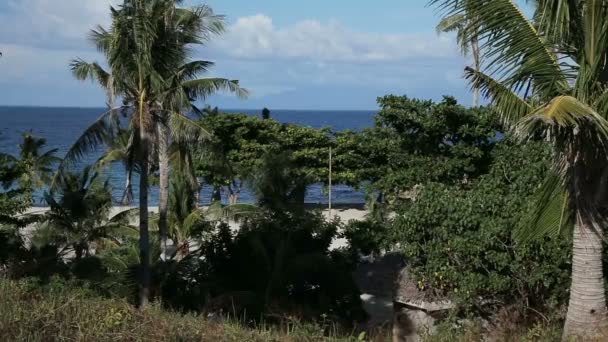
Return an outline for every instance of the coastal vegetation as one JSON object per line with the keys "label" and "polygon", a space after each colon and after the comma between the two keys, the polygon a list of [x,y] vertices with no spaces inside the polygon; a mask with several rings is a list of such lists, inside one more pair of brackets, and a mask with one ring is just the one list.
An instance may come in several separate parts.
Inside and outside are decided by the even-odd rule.
{"label": "coastal vegetation", "polygon": [[[105,60],[99,63],[75,59],[70,66],[77,80],[92,80],[107,92],[107,108],[60,159],[56,149],[47,149],[45,139],[25,132],[17,155],[0,154],[0,334],[7,340],[292,340],[381,341],[390,339],[390,328],[365,324],[370,315],[356,275],[359,268],[396,253],[405,261],[403,269],[420,299],[451,303],[434,325],[416,333],[428,341],[479,340],[601,340],[608,332],[604,270],[608,256],[604,248],[608,128],[607,113],[608,1],[537,1],[531,19],[511,0],[431,0],[444,16],[437,30],[455,31],[463,51],[473,50],[474,66],[464,69],[473,89],[489,101],[486,106],[465,107],[449,95],[438,101],[394,95],[380,96],[372,128],[339,131],[281,123],[265,107],[258,116],[198,107],[213,93],[223,91],[244,98],[248,93],[236,80],[203,77],[215,63],[194,58],[193,49],[223,34],[225,20],[206,6],[184,7],[176,0],[127,0],[111,10],[111,25],[92,30],[90,38]],[[365,219],[345,222],[306,203],[306,192],[313,184],[329,190],[338,183],[366,193]],[[126,179],[121,198],[113,198],[106,170],[114,165],[124,168]],[[148,198],[152,183],[158,186],[159,208],[151,213]],[[212,191],[210,203],[202,203],[200,194],[204,184]],[[253,203],[243,203],[241,195],[245,189],[255,197]],[[47,211],[27,210],[41,200]],[[84,156],[95,156],[92,165],[83,165]],[[139,180],[136,200],[132,183]]]}

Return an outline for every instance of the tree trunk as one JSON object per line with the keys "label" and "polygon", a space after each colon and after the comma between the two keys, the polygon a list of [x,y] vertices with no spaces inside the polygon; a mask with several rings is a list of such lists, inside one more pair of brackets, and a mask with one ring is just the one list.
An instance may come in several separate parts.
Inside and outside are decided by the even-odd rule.
{"label": "tree trunk", "polygon": [[[474,65],[475,71],[479,72],[481,68],[481,61],[479,43],[477,37],[473,37],[471,40],[471,48],[473,56],[474,61]],[[480,90],[478,86],[474,86],[473,92],[474,92],[473,104],[475,107],[479,106],[480,102]]]}
{"label": "tree trunk", "polygon": [[569,340],[574,337],[593,338],[604,336],[608,331],[608,321],[602,263],[603,233],[594,231],[589,223],[581,214],[577,212],[577,219],[574,230],[573,239],[572,273],[571,277],[570,298],[564,329],[563,340]]}
{"label": "tree trunk", "polygon": [[195,207],[197,210],[200,206],[200,197],[201,187],[200,183],[197,182],[197,188],[194,194],[195,203]]}
{"label": "tree trunk", "polygon": [[148,305],[150,290],[150,249],[148,225],[148,184],[149,162],[149,152],[148,148],[150,141],[146,127],[140,127],[141,143],[141,165],[139,193],[139,211],[140,255],[141,279],[139,299],[140,308],[144,308]]}
{"label": "tree trunk", "polygon": [[167,256],[167,240],[168,224],[167,220],[168,204],[169,182],[169,131],[166,123],[160,122],[157,124],[158,130],[159,169],[159,232],[161,253],[161,257],[164,261]]}
{"label": "tree trunk", "polygon": [[121,200],[121,204],[125,205],[129,205],[131,202],[133,198],[132,185],[132,172],[131,170],[127,170],[127,172],[125,188],[122,199]]}

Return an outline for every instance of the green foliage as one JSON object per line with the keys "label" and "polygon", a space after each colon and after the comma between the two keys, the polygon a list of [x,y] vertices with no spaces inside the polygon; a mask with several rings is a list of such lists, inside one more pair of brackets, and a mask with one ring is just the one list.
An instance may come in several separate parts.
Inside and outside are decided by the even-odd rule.
{"label": "green foliage", "polygon": [[317,319],[324,314],[331,319],[349,324],[364,317],[358,290],[351,277],[352,266],[347,258],[339,253],[328,252],[329,246],[337,231],[336,223],[326,223],[319,215],[305,214],[297,216],[267,213],[247,220],[234,236],[226,225],[220,225],[216,232],[201,242],[200,257],[192,255],[179,263],[165,281],[163,289],[163,298],[171,307],[192,310],[205,310],[238,316],[246,314],[248,318],[257,319],[263,315],[269,318],[274,314],[295,316],[306,320]]}
{"label": "green foliage", "polygon": [[4,224],[9,224],[12,226],[20,225],[20,220],[15,216],[22,213],[28,208],[31,203],[31,189],[23,188],[9,188],[14,185],[15,185],[20,173],[15,169],[14,164],[11,163],[0,154],[0,183],[4,188],[0,193],[0,228],[2,228]]}
{"label": "green foliage", "polygon": [[24,133],[22,142],[19,144],[20,150],[18,157],[2,153],[0,153],[0,184],[4,191],[0,192],[0,224],[7,223],[14,228],[22,226],[26,223],[22,218],[17,218],[16,214],[21,214],[32,204],[34,190],[39,189],[50,182],[52,171],[52,167],[60,160],[55,155],[58,149],[52,149],[42,153],[41,149],[47,144],[45,139],[36,137],[29,133]]}
{"label": "green foliage", "polygon": [[0,280],[0,336],[9,341],[25,340],[30,341],[82,340],[91,341],[114,341],[118,340],[141,341],[253,341],[262,342],[275,341],[357,341],[356,336],[336,335],[333,329],[328,335],[328,329],[321,325],[300,323],[296,321],[287,322],[282,329],[264,325],[259,325],[252,328],[245,327],[244,322],[227,320],[222,322],[212,322],[199,315],[182,314],[161,310],[159,306],[153,305],[143,311],[138,310],[123,299],[108,299],[98,296],[93,292],[55,277],[46,287],[40,287],[37,283],[24,280],[17,282]]}
{"label": "green foliage", "polygon": [[380,222],[372,219],[368,219],[364,221],[358,221],[354,220],[345,225],[342,235],[347,239],[350,250],[356,255],[370,256],[371,255],[381,255],[381,253],[392,249],[395,243],[390,227],[384,222]]}
{"label": "green foliage", "polygon": [[91,167],[86,167],[79,173],[63,173],[59,178],[59,191],[44,194],[50,210],[38,218],[40,222],[32,239],[33,244],[38,246],[51,245],[61,249],[62,253],[73,251],[77,259],[85,255],[89,255],[91,244],[94,243],[99,251],[105,247],[120,244],[123,238],[137,236],[137,230],[129,225],[129,222],[135,214],[135,210],[127,210],[110,217],[110,211],[112,204],[111,192],[108,183],[100,180],[97,173],[93,172]]}
{"label": "green foliage", "polygon": [[349,184],[357,185],[362,182],[371,182],[374,188],[384,191],[386,195],[393,198],[401,196],[403,191],[409,190],[418,184],[429,182],[440,182],[446,184],[456,184],[475,177],[485,172],[492,147],[496,142],[499,129],[496,118],[491,110],[482,108],[468,109],[458,104],[453,98],[447,97],[440,103],[411,99],[405,96],[390,95],[378,99],[381,109],[376,118],[375,128],[363,130],[360,134],[353,132],[337,133],[336,164],[337,178]]}
{"label": "green foliage", "polygon": [[[479,299],[497,300],[503,303],[521,303],[540,308],[553,304],[564,304],[566,298],[570,271],[570,243],[567,239],[543,240],[521,245],[516,244],[513,238],[514,230],[522,223],[536,189],[540,186],[549,167],[547,149],[542,143],[534,143],[519,147],[506,140],[499,143],[492,153],[492,161],[487,174],[481,176],[466,187],[433,183],[425,184],[414,201],[398,208],[394,225],[395,233],[409,260],[409,264],[419,277],[421,287],[433,289],[441,294],[454,296],[468,306],[479,304]],[[513,164],[526,160],[526,168],[514,168]]]}
{"label": "green foliage", "polygon": [[332,141],[329,130],[294,125],[282,124],[273,119],[266,120],[243,114],[230,114],[218,113],[213,115],[204,115],[201,119],[201,125],[208,128],[214,135],[208,158],[203,158],[197,166],[198,174],[204,177],[206,183],[219,187],[228,186],[230,192],[238,191],[242,185],[243,180],[251,178],[265,163],[265,156],[275,154],[288,154],[286,162],[291,165],[295,175],[307,184],[318,182],[326,182],[328,174],[328,154]]}

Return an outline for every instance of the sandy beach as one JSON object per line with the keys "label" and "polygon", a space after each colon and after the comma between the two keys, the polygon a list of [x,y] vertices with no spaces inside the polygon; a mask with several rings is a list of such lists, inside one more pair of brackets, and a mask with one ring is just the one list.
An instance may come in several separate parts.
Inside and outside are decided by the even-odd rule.
{"label": "sandy beach", "polygon": [[[323,216],[327,218],[338,218],[341,222],[346,223],[352,220],[362,221],[368,212],[360,207],[351,208],[344,206],[342,206],[332,210],[317,208],[311,208],[311,210],[317,210],[321,211]],[[42,214],[49,210],[49,207],[30,207],[24,214],[28,215],[31,214]],[[131,206],[113,206],[110,212],[110,216],[113,216],[123,211],[136,208]],[[331,249],[335,249],[346,246],[347,242],[344,238],[337,238],[332,243]],[[240,228],[239,223],[230,220],[229,225],[233,231],[237,231]],[[158,207],[149,207],[149,212],[154,213],[158,213]],[[33,230],[33,227],[27,227],[24,232],[27,237],[29,231]]]}

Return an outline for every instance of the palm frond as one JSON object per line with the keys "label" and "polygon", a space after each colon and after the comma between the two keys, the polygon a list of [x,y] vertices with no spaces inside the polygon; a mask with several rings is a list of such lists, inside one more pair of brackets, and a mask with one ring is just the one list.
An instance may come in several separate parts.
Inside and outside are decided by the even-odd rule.
{"label": "palm frond", "polygon": [[72,71],[73,76],[77,79],[83,81],[87,80],[96,81],[104,88],[107,88],[110,78],[110,73],[106,71],[97,63],[91,63],[87,62],[79,58],[74,60],[70,63],[70,67]]}
{"label": "palm frond", "polygon": [[124,210],[116,214],[112,217],[110,218],[109,223],[127,223],[138,217],[139,209],[140,208],[134,208],[130,209]]}
{"label": "palm frond", "polygon": [[465,70],[465,77],[472,83],[472,88],[479,89],[484,96],[492,101],[502,118],[505,124],[511,126],[518,122],[518,121],[533,110],[532,106],[507,86],[482,72],[473,69],[468,66]]}
{"label": "palm frond", "polygon": [[240,98],[246,98],[250,93],[245,89],[240,87],[238,80],[231,80],[220,78],[203,78],[205,79],[200,79],[185,81],[181,85],[192,98],[199,99],[205,99],[214,94],[220,91],[227,91],[236,95]]}
{"label": "palm frond", "polygon": [[90,126],[83,133],[70,148],[63,159],[63,163],[73,163],[102,144],[113,136],[116,130],[118,123],[119,108],[113,108],[103,114]]}
{"label": "palm frond", "polygon": [[213,136],[207,129],[197,122],[180,113],[171,113],[169,123],[170,131],[174,140],[185,143],[202,142],[208,141]]}
{"label": "palm frond", "polygon": [[518,135],[525,137],[530,136],[530,132],[547,131],[548,129],[551,134],[550,138],[554,138],[558,136],[558,132],[567,130],[572,131],[568,134],[589,138],[588,142],[593,142],[598,143],[605,148],[608,144],[608,121],[598,114],[594,109],[571,96],[558,96],[548,104],[540,107],[522,119],[517,128]]}
{"label": "palm frond", "polygon": [[115,162],[121,161],[125,159],[125,155],[124,151],[120,150],[109,150],[100,157],[95,164],[96,169],[102,169],[106,167]]}
{"label": "palm frond", "polygon": [[565,65],[561,63],[549,44],[545,41],[539,32],[525,15],[521,8],[512,0],[470,0],[466,1],[456,0],[432,0],[431,4],[436,6],[448,16],[463,14],[469,16],[469,24],[463,34],[466,40],[471,37],[477,37],[481,43],[482,57],[485,73],[506,83],[510,89],[519,92],[530,84],[534,87],[534,91],[543,98],[549,98],[564,93],[568,88],[568,84],[569,70],[564,69]]}
{"label": "palm frond", "polygon": [[567,41],[571,39],[580,39],[581,35],[581,26],[579,25],[581,21],[580,4],[580,0],[536,0],[536,6],[535,21],[540,31],[552,41]]}
{"label": "palm frond", "polygon": [[249,217],[257,214],[261,209],[255,205],[242,203],[236,204],[227,205],[223,205],[219,202],[213,202],[205,211],[205,215],[207,219],[212,221],[233,220],[238,220],[245,217]]}
{"label": "palm frond", "polygon": [[532,211],[526,216],[522,224],[515,233],[515,238],[518,243],[525,243],[536,239],[540,239],[546,237],[556,237],[563,234],[566,236],[571,235],[574,222],[571,203],[566,190],[561,182],[559,175],[550,171],[535,197],[535,204]]}

